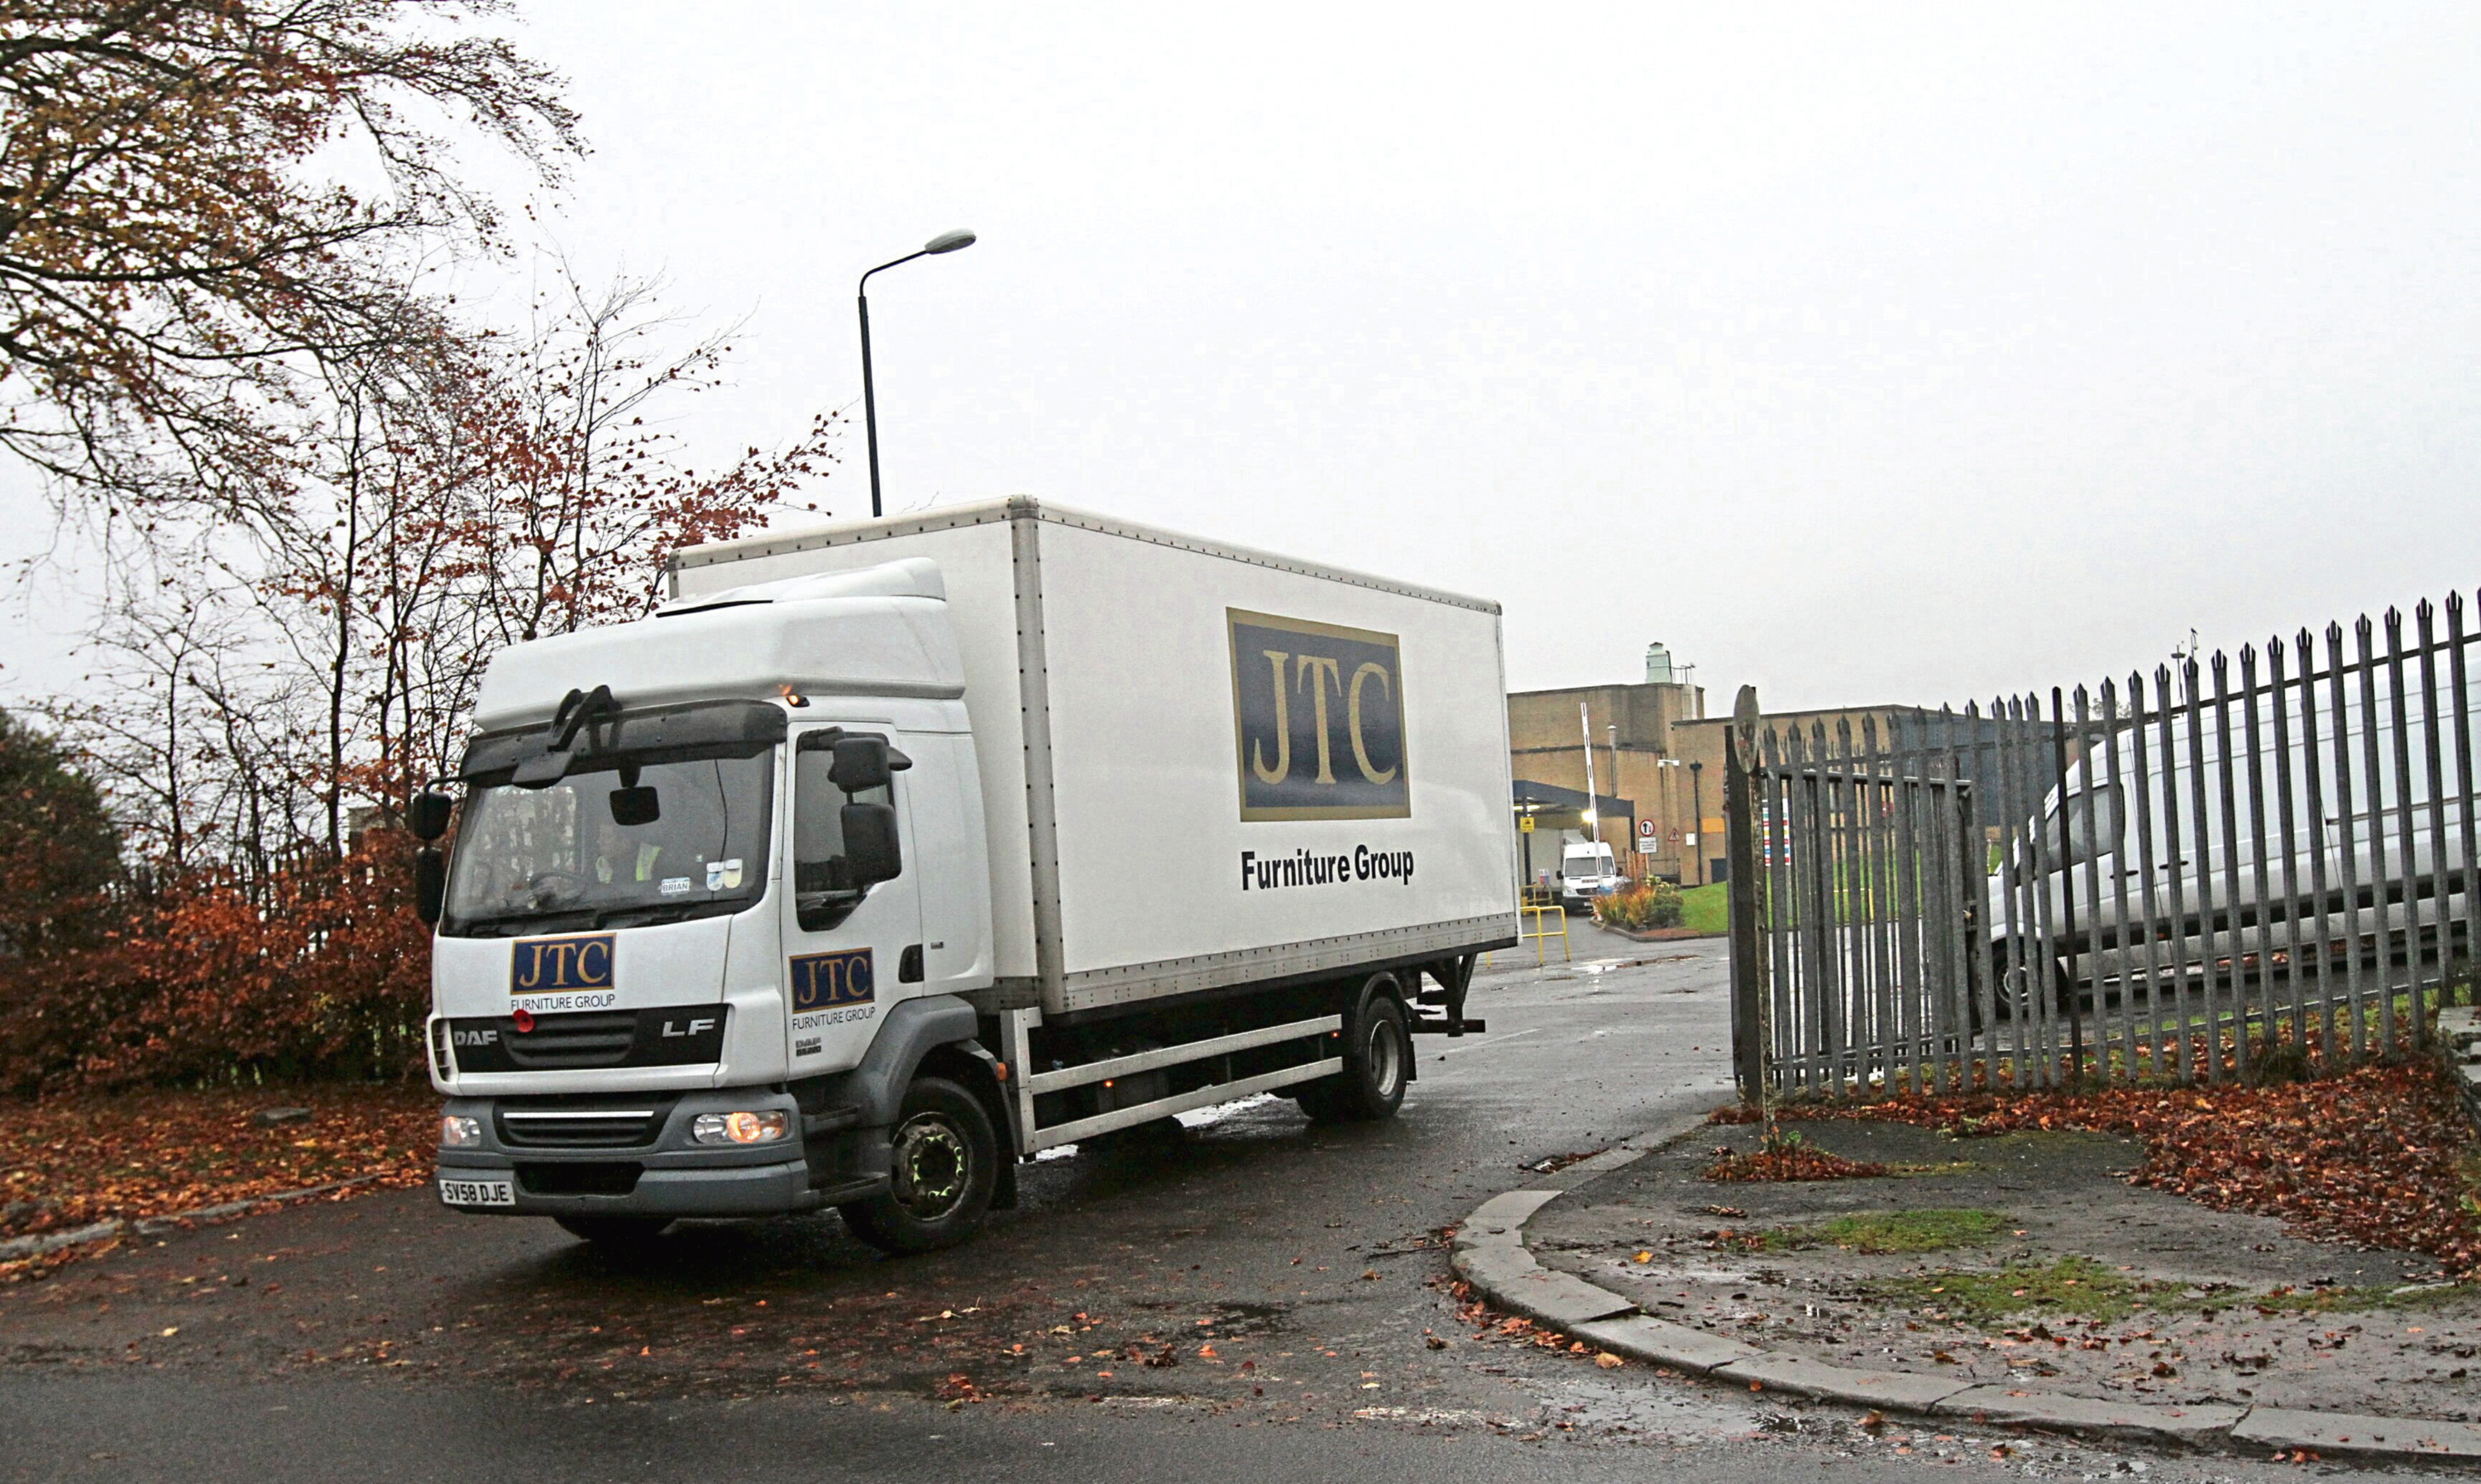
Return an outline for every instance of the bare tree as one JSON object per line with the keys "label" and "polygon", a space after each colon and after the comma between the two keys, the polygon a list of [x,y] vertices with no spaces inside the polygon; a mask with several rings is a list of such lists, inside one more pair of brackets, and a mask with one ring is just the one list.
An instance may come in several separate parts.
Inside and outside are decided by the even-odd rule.
{"label": "bare tree", "polygon": [[506,644],[649,611],[668,551],[751,528],[829,465],[840,418],[825,413],[782,451],[748,450],[710,477],[694,473],[666,421],[692,392],[714,386],[727,347],[719,336],[691,338],[642,281],[586,292],[565,276],[526,337],[503,342],[465,336],[441,318],[387,354],[320,358],[319,395],[270,469],[284,497],[251,500],[222,520],[171,526],[116,556],[115,597],[96,638],[108,680],[98,697],[56,713],[86,747],[143,846],[177,871],[207,862],[256,877],[308,848],[340,859],[357,801],[392,808],[450,768],[488,658]]}
{"label": "bare tree", "polygon": [[[557,78],[495,38],[454,35],[457,23],[506,12],[492,0],[0,0],[0,445],[43,471],[68,502],[237,501],[264,491],[263,471],[286,442],[287,412],[304,400],[305,354],[353,355],[395,344],[404,263],[414,248],[497,243],[495,208],[459,179],[449,132],[482,138],[556,182],[561,157],[578,148],[573,113],[557,97]],[[367,162],[384,188],[359,190],[328,166]]]}

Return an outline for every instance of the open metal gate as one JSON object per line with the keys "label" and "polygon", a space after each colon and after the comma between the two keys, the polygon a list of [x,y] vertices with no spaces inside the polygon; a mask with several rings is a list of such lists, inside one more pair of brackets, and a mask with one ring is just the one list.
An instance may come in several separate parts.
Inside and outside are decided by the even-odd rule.
{"label": "open metal gate", "polygon": [[1990,987],[1977,943],[1983,871],[1972,784],[1954,749],[1900,745],[1901,738],[1880,738],[1875,718],[1788,730],[1755,730],[1753,693],[1744,690],[1726,793],[1732,879],[1756,911],[1735,899],[1733,947],[1743,1086],[1753,1091],[1760,1076],[1777,1090],[1829,1093],[1864,1088],[1945,1089],[1962,1083],[1977,1028],[1989,1022]]}

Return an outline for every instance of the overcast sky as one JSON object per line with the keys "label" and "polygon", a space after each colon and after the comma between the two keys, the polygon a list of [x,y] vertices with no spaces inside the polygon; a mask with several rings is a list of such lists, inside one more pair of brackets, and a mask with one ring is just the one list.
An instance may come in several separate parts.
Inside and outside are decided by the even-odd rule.
{"label": "overcast sky", "polygon": [[[747,322],[733,385],[683,430],[708,448],[788,437],[812,410],[858,398],[852,278],[947,227],[971,227],[979,246],[881,275],[873,293],[886,486],[892,510],[1019,492],[1502,600],[1514,688],[1636,680],[1650,638],[1695,663],[1716,711],[1747,681],[1769,707],[1951,700],[2152,666],[2192,629],[2226,644],[2481,581],[2481,12],[2471,7],[1595,7],[523,3],[522,45],[567,74],[595,150],[549,219],[561,247],[588,272],[662,272],[678,308]],[[54,590],[7,614],[0,690],[65,685],[68,609]],[[839,515],[867,513],[860,436],[816,497]]]}

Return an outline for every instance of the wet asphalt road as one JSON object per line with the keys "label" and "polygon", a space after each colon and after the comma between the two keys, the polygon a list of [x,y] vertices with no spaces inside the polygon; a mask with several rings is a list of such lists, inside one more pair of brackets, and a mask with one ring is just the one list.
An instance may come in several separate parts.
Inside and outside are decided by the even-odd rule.
{"label": "wet asphalt road", "polygon": [[1438,1233],[1490,1194],[1526,1184],[1528,1163],[1590,1151],[1714,1105],[1728,1087],[1722,944],[1633,945],[1580,928],[1577,966],[1496,971],[1477,980],[1472,1006],[1493,1032],[1468,1040],[1421,1039],[1420,1078],[1399,1118],[1382,1126],[1313,1130],[1287,1101],[1260,1100],[1225,1110],[1176,1144],[1083,1151],[1029,1169],[1025,1203],[967,1248],[890,1262],[850,1240],[835,1217],[682,1228],[645,1257],[614,1260],[537,1221],[458,1216],[417,1190],[268,1214],[74,1265],[49,1281],[0,1293],[0,1479],[320,1480],[951,1479],[1619,1479],[1682,1470],[1715,1479],[1776,1479],[1829,1466],[1893,1477],[1941,1462],[1962,1475],[2233,1477],[2276,1471],[2241,1460],[2160,1458],[1984,1436],[1858,1430],[1852,1414],[1594,1363],[1499,1333],[1457,1303]]}

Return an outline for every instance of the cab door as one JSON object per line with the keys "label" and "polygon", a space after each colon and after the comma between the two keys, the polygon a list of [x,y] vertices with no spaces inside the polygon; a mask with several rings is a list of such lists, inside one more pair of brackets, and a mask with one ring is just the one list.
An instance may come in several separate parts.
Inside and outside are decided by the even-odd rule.
{"label": "cab door", "polygon": [[790,786],[788,870],[790,899],[782,916],[791,1077],[848,1070],[858,1063],[887,1007],[922,977],[922,902],[906,778],[910,764],[885,723],[833,722],[797,729],[789,740]]}

